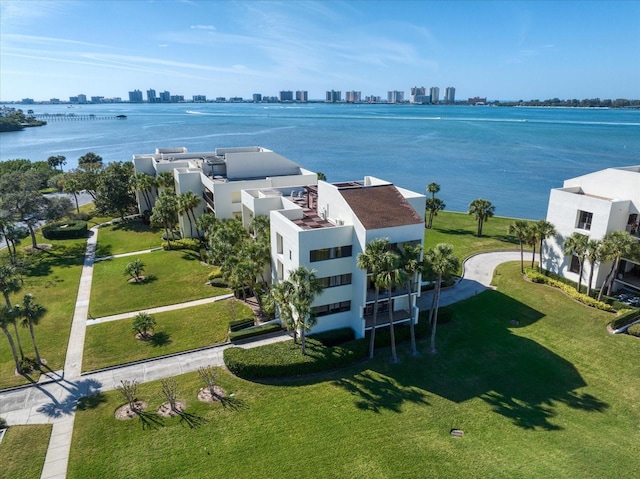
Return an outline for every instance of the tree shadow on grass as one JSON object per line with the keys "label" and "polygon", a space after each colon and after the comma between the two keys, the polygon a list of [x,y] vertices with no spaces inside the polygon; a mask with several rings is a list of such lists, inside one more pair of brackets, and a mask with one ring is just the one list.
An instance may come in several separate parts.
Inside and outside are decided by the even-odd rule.
{"label": "tree shadow on grass", "polygon": [[153,227],[144,223],[141,219],[127,219],[124,221],[120,221],[110,226],[114,231],[136,232],[141,233],[139,232],[148,233],[146,232],[155,233],[160,233],[162,229]]}
{"label": "tree shadow on grass", "polygon": [[88,396],[81,398],[77,401],[77,409],[82,411],[96,408],[101,404],[107,402],[106,396],[101,392]]}
{"label": "tree shadow on grass", "polygon": [[224,409],[236,411],[249,408],[248,404],[244,401],[240,399],[233,397],[225,396],[227,397],[221,397],[217,396]]}
{"label": "tree shadow on grass", "polygon": [[147,339],[148,343],[153,347],[162,347],[167,345],[172,342],[170,334],[162,331],[160,332],[154,332],[154,334]]}
{"label": "tree shadow on grass", "polygon": [[151,412],[142,411],[138,410],[136,413],[141,424],[143,430],[155,430],[165,426],[164,422],[161,416],[155,413]]}
{"label": "tree shadow on grass", "polygon": [[128,283],[129,285],[136,286],[142,286],[156,282],[158,279],[156,275],[145,275],[143,279],[138,281],[132,281]]}
{"label": "tree shadow on grass", "polygon": [[194,429],[200,427],[208,422],[206,418],[194,414],[183,411],[178,414],[180,418],[180,424],[189,428]]}
{"label": "tree shadow on grass", "polygon": [[464,236],[476,236],[477,234],[477,230],[475,231],[464,229],[459,229],[437,228],[433,228],[433,230],[443,234],[445,235]]}

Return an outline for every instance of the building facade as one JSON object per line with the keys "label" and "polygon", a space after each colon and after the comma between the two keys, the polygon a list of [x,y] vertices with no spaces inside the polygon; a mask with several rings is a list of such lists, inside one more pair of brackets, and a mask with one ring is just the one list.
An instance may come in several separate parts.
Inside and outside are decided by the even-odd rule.
{"label": "building facade", "polygon": [[[544,268],[577,282],[579,278],[579,266],[575,257],[564,255],[563,250],[564,240],[574,233],[579,233],[587,236],[591,239],[601,240],[605,235],[614,231],[627,231],[640,240],[638,224],[640,213],[640,165],[617,168],[610,168],[564,181],[563,187],[551,189],[547,215],[547,220],[554,225],[558,233],[556,237],[547,240],[547,249],[544,254]],[[614,290],[627,288],[640,291],[640,263],[629,258],[624,258],[615,276]],[[583,285],[593,268],[593,286],[597,288],[601,286],[612,266],[611,262],[596,263],[594,267],[585,261],[583,276]]]}

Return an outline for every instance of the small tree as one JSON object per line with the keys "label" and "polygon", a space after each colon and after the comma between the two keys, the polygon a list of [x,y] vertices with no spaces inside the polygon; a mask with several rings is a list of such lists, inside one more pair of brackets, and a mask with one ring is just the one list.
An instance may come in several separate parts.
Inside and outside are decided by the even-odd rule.
{"label": "small tree", "polygon": [[481,238],[482,234],[483,226],[484,222],[494,215],[495,208],[489,200],[479,198],[472,201],[469,206],[468,214],[475,215],[477,222],[477,236]]}
{"label": "small tree", "polygon": [[137,282],[141,280],[141,275],[144,270],[145,266],[141,259],[137,259],[130,262],[126,265],[124,273],[129,275]]}
{"label": "small tree", "polygon": [[201,380],[202,380],[212,396],[216,395],[214,388],[216,387],[217,379],[218,374],[215,368],[211,366],[207,366],[205,367],[201,367],[198,369],[198,373]]}
{"label": "small tree", "polygon": [[177,382],[171,378],[161,380],[161,393],[164,398],[169,403],[171,411],[179,412],[177,408],[178,396],[179,392]]}
{"label": "small tree", "polygon": [[127,381],[129,380],[121,380],[121,384],[116,388],[122,395],[132,411],[137,411],[135,403],[137,399],[138,384],[137,380]]}
{"label": "small tree", "polygon": [[149,314],[145,312],[140,312],[134,317],[132,325],[132,330],[137,334],[143,339],[147,339],[151,334],[153,330],[156,325],[155,319]]}

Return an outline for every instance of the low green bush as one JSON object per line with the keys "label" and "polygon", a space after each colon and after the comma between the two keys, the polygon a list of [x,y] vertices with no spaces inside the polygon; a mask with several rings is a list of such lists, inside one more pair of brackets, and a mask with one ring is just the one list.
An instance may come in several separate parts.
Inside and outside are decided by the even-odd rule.
{"label": "low green bush", "polygon": [[262,335],[273,333],[282,330],[281,326],[278,324],[265,324],[254,327],[240,330],[233,332],[229,333],[229,341],[233,342],[242,340]]}
{"label": "low green bush", "polygon": [[221,278],[216,278],[218,279],[209,280],[208,282],[211,286],[219,288],[227,288],[229,287],[228,283]]}
{"label": "low green bush", "polygon": [[627,329],[627,333],[634,336],[639,337],[640,337],[640,323],[635,323],[637,324],[632,325]]}
{"label": "low green bush", "polygon": [[329,347],[324,346],[321,342],[313,339],[307,339],[306,344],[307,355],[301,355],[301,346],[290,341],[276,343],[260,347],[247,349],[239,348],[228,348],[223,352],[225,364],[230,371],[240,377],[251,379],[289,377],[320,372],[343,367],[367,356],[368,344],[365,339],[354,340],[339,346]]}
{"label": "low green bush", "polygon": [[575,288],[563,282],[540,273],[534,269],[528,268],[525,271],[528,278],[534,283],[545,284],[559,289],[569,296],[573,299],[586,305],[604,311],[613,312],[614,308],[605,302],[599,301],[584,294],[578,292]]}
{"label": "low green bush", "polygon": [[611,328],[615,330],[634,322],[635,320],[640,319],[640,309],[636,308],[622,312],[610,323]]}
{"label": "low green bush", "polygon": [[4,418],[0,417],[0,429],[4,429],[9,427],[8,426],[7,422]]}
{"label": "low green bush", "polygon": [[[200,241],[194,238],[182,238],[178,239],[172,240],[170,246],[172,250],[179,250],[184,249],[191,250],[196,252],[200,252]],[[165,251],[169,249],[169,243],[166,241],[162,241],[162,247]]]}
{"label": "low green bush", "polygon": [[222,276],[221,270],[219,266],[214,266],[212,270],[209,274],[208,276],[208,280],[210,281],[221,278]]}
{"label": "low green bush", "polygon": [[57,240],[72,239],[86,237],[87,233],[87,222],[82,220],[74,220],[76,221],[57,222],[46,225],[42,228],[42,234],[47,239]]}
{"label": "low green bush", "polygon": [[246,318],[242,319],[229,321],[229,331],[232,332],[240,331],[240,330],[248,328],[254,325],[254,318]]}
{"label": "low green bush", "polygon": [[[181,234],[179,230],[174,230],[170,232],[169,231],[170,239],[170,240],[174,241],[178,240],[182,238]],[[161,240],[166,241],[167,239],[167,233],[163,232],[161,236]]]}
{"label": "low green bush", "polygon": [[314,339],[321,342],[324,346],[329,347],[335,346],[351,341],[355,339],[355,333],[353,329],[347,327],[323,332],[315,334],[309,336],[310,339]]}

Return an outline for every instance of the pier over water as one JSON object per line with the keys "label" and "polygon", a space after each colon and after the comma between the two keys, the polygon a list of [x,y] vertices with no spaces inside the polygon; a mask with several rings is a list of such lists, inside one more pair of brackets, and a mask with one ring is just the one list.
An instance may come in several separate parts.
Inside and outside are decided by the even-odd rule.
{"label": "pier over water", "polygon": [[112,116],[89,114],[63,113],[51,114],[46,113],[42,114],[37,114],[33,116],[38,120],[53,121],[76,121],[99,120],[120,120],[127,119],[127,115],[114,115]]}

